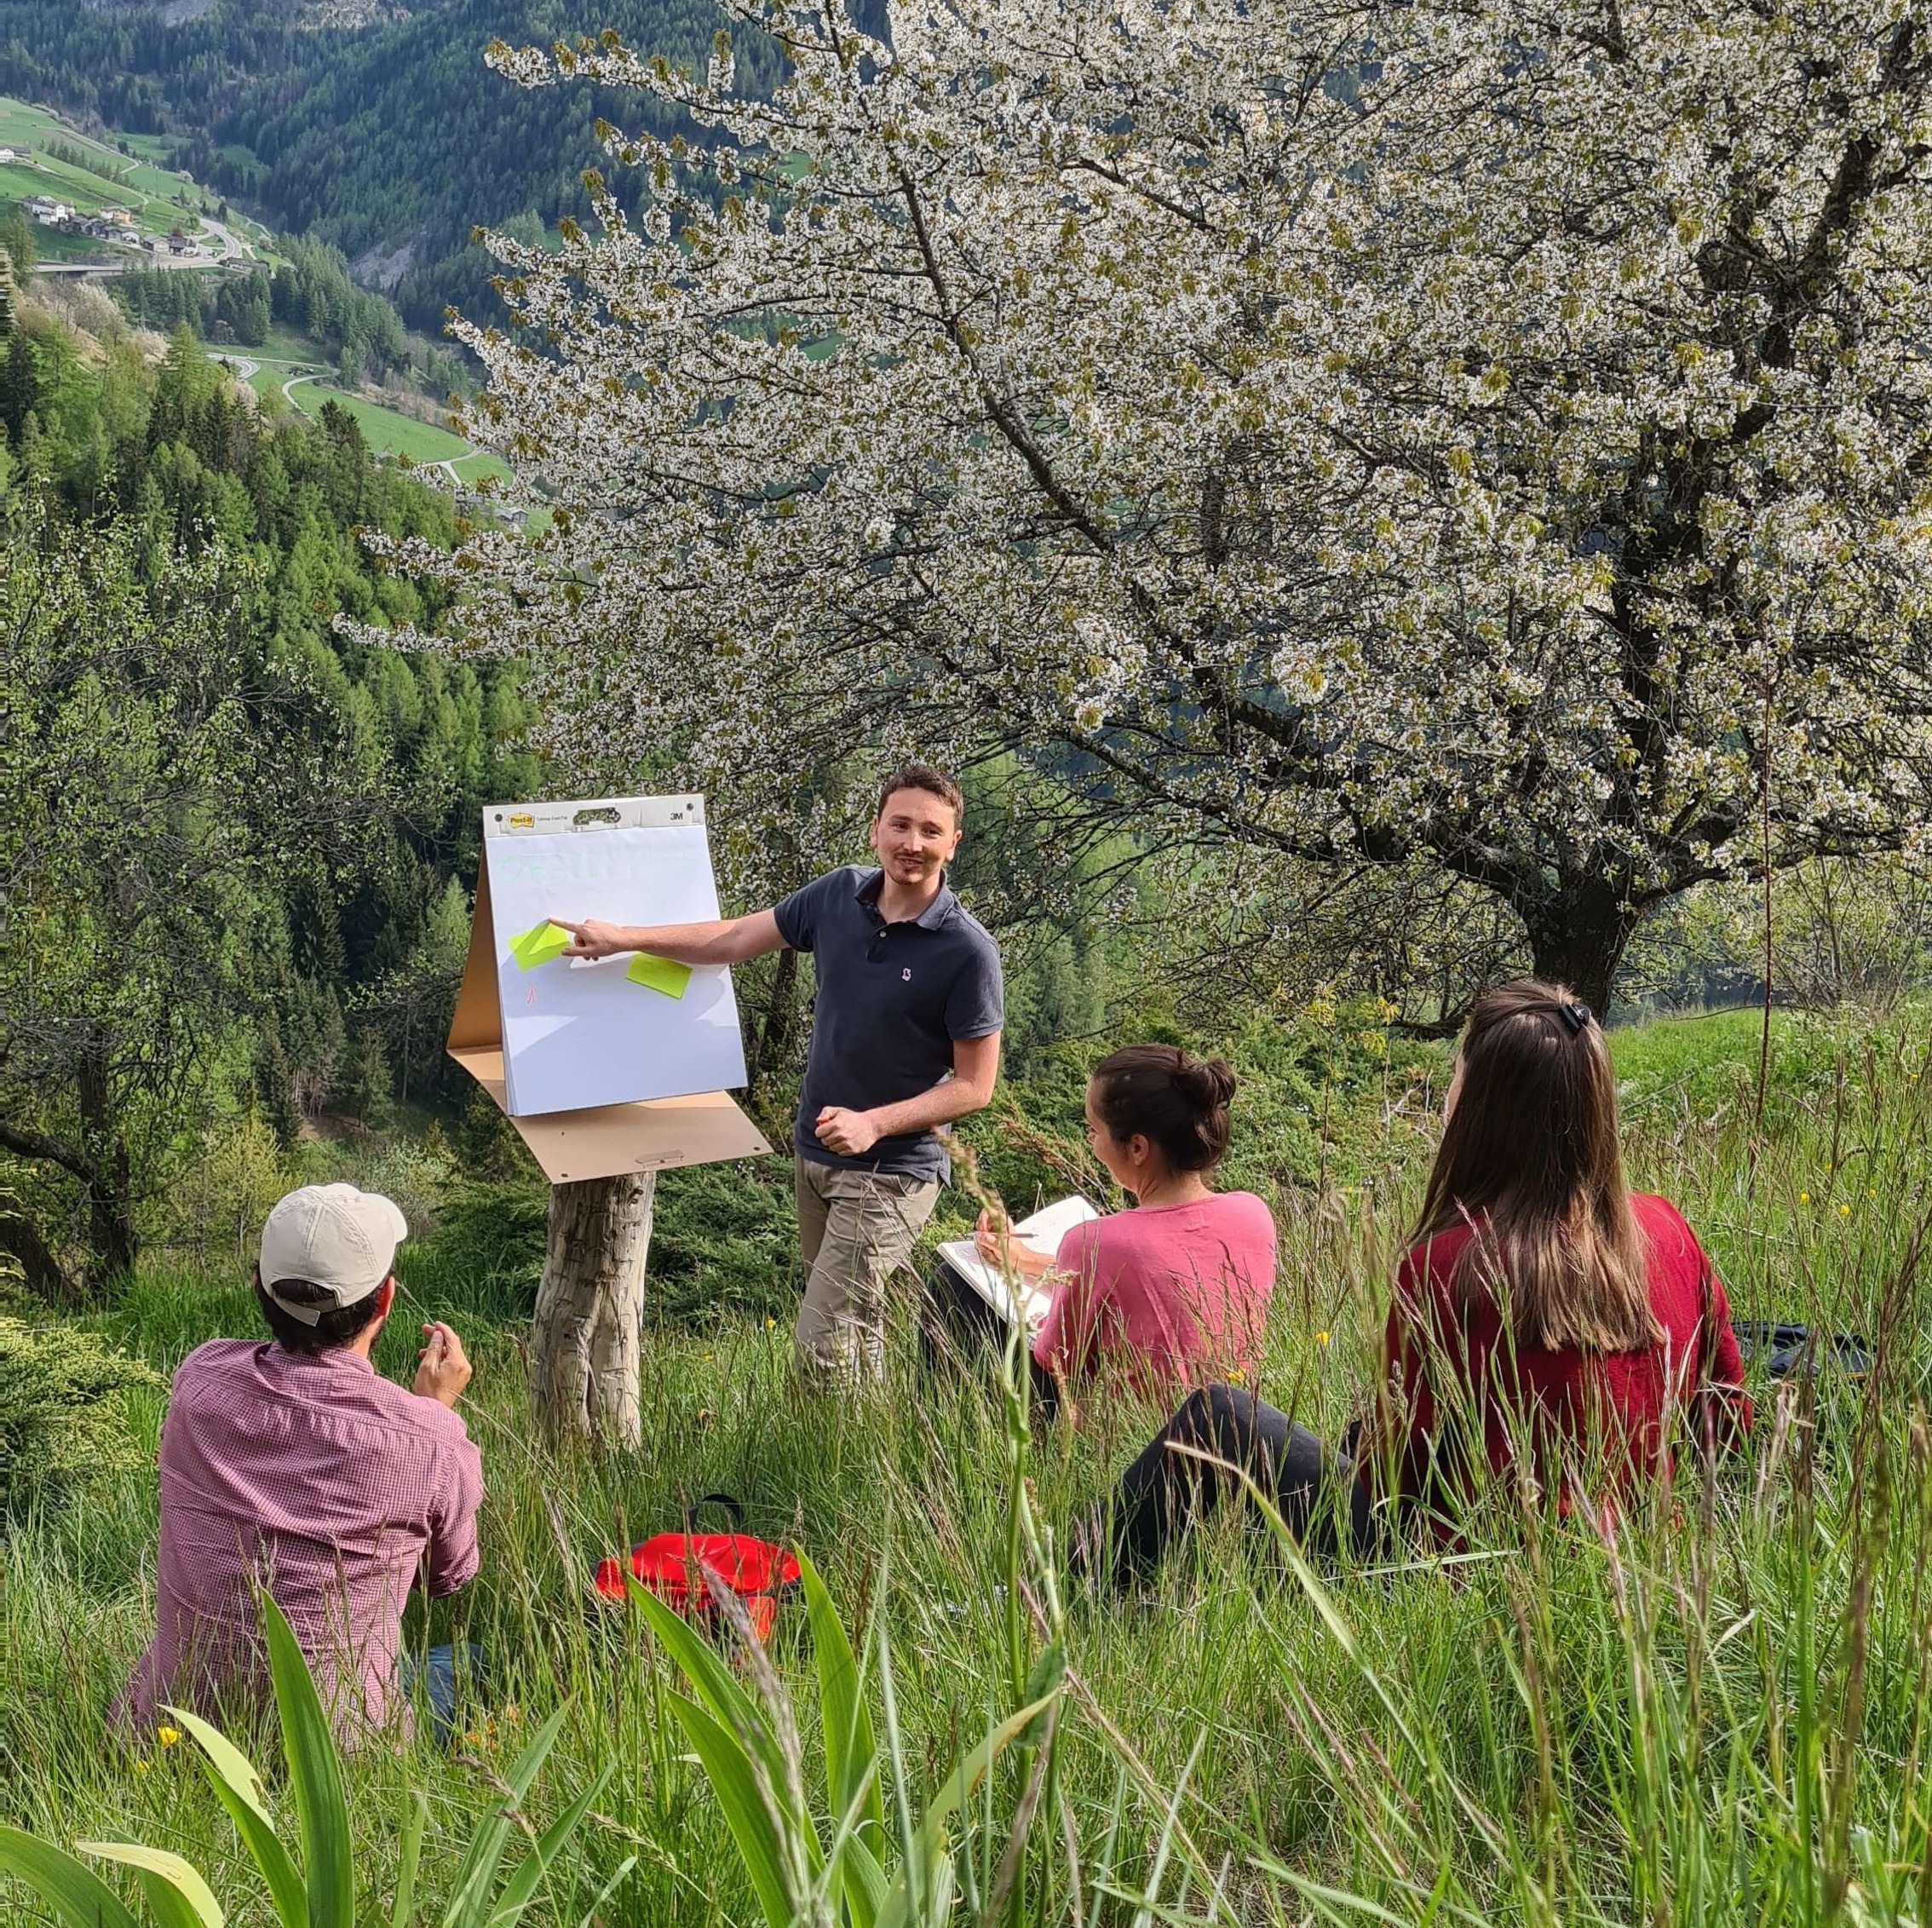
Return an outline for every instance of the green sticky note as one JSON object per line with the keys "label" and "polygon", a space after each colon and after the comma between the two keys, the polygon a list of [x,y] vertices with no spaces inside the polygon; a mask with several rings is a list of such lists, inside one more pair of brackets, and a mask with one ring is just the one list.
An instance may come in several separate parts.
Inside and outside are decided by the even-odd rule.
{"label": "green sticky note", "polygon": [[645,953],[635,954],[626,973],[628,980],[675,999],[681,999],[692,976],[692,966]]}
{"label": "green sticky note", "polygon": [[559,957],[571,941],[571,933],[555,924],[547,921],[511,939],[509,947],[511,953],[520,970],[528,970]]}

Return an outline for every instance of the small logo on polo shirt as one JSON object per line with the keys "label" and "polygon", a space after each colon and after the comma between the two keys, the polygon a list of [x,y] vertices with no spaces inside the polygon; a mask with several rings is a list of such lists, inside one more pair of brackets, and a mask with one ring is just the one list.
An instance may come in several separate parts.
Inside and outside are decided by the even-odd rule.
{"label": "small logo on polo shirt", "polygon": [[912,972],[910,967],[906,967],[901,970],[902,981],[911,982],[912,976]]}

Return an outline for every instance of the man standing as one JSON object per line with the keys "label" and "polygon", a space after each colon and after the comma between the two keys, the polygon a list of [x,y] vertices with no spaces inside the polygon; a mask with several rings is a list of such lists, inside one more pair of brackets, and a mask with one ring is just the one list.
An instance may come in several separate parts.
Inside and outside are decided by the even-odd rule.
{"label": "man standing", "polygon": [[[266,1220],[253,1284],[273,1341],[216,1340],[194,1350],[175,1373],[160,1447],[161,1525],[157,1573],[158,1629],[120,1704],[125,1721],[145,1729],[170,1699],[208,1701],[225,1682],[265,1678],[254,1591],[264,1586],[290,1620],[335,1723],[345,1735],[384,1718],[396,1686],[403,1607],[412,1584],[439,1597],[463,1587],[478,1568],[475,1514],[483,1494],[480,1457],[454,1407],[472,1373],[458,1338],[446,1325],[430,1324],[411,1391],[378,1375],[369,1355],[394,1300],[394,1253],[407,1227],[392,1200],[341,1183],[305,1187],[282,1198]],[[447,1649],[430,1654],[425,1689],[440,1722],[454,1688]]]}
{"label": "man standing", "polygon": [[962,906],[946,883],[946,869],[961,842],[963,801],[956,783],[939,770],[914,763],[894,771],[883,784],[871,835],[878,868],[842,867],[819,877],[773,907],[733,919],[647,928],[555,920],[574,935],[567,955],[596,958],[635,949],[696,966],[737,964],[785,947],[814,954],[817,983],[808,1057],[795,1130],[795,1184],[808,1285],[794,1335],[802,1370],[820,1381],[876,1382],[883,1376],[887,1281],[906,1261],[951,1168],[935,1130],[987,1105],[997,1078],[1003,997],[999,954],[989,934]]}

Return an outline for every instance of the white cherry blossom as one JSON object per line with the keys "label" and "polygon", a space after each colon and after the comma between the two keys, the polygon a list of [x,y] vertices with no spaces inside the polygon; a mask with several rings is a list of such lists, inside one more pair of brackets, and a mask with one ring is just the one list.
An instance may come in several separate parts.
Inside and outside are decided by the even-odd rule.
{"label": "white cherry blossom", "polygon": [[457,587],[460,647],[528,656],[552,746],[577,762],[707,786],[748,878],[782,822],[790,853],[840,832],[836,803],[800,823],[797,800],[855,751],[963,761],[1006,745],[1161,837],[1190,827],[1277,860],[1436,866],[1510,906],[1539,965],[1600,1001],[1635,918],[1673,892],[1762,861],[1774,861],[1914,842],[1927,815],[1928,294],[1932,48],[1918,13],[1895,0],[1499,4],[1492,0],[913,0],[892,10],[890,47],[862,37],[837,4],[735,13],[785,43],[792,78],[774,100],[736,97],[722,46],[704,83],[615,43],[492,53],[519,83],[627,86],[681,111],[697,141],[609,129],[608,164],[645,171],[651,211],[630,225],[611,198],[554,253],[495,238],[515,333],[457,323],[490,377],[465,426],[555,509],[532,538],[480,530],[451,558],[394,544],[394,561]]}

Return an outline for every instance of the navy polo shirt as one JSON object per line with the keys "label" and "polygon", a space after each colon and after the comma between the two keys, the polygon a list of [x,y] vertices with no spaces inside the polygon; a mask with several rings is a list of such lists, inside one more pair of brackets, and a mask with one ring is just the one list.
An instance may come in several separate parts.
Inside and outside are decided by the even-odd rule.
{"label": "navy polo shirt", "polygon": [[1003,972],[995,941],[945,884],[917,919],[887,924],[877,909],[883,872],[847,866],[816,878],[774,906],[779,932],[788,947],[814,954],[817,986],[808,1055],[795,1130],[795,1149],[819,1164],[883,1171],[941,1183],[950,1177],[950,1160],[932,1131],[880,1138],[864,1157],[844,1158],[831,1151],[814,1136],[814,1121],[828,1104],[864,1111],[913,1097],[938,1084],[952,1070],[954,1041],[985,1037],[1002,1028],[1003,1015]]}

